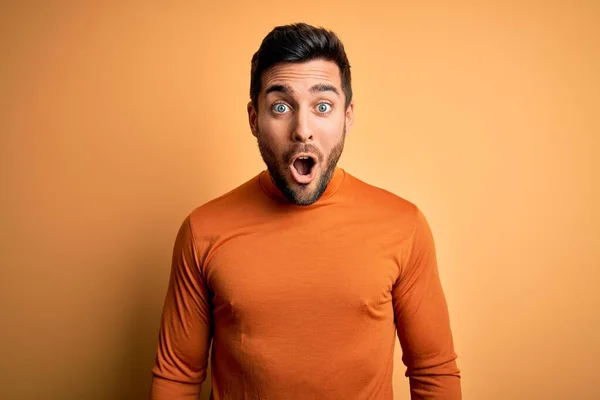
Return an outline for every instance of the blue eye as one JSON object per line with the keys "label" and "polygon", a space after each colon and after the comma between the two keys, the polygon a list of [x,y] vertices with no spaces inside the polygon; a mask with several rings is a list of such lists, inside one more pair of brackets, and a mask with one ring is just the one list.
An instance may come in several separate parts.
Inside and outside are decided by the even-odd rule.
{"label": "blue eye", "polygon": [[317,106],[317,110],[321,113],[326,113],[331,109],[331,105],[330,105],[327,103],[321,103]]}
{"label": "blue eye", "polygon": [[284,113],[286,112],[288,108],[287,105],[280,103],[274,105],[273,110],[277,113]]}

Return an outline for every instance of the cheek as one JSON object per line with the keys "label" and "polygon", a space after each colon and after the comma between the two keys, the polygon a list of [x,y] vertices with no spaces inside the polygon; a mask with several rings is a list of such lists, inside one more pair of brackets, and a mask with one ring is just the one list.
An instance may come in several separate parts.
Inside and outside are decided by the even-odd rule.
{"label": "cheek", "polygon": [[283,137],[288,134],[289,130],[291,129],[291,125],[290,121],[283,118],[272,118],[268,116],[261,116],[258,120],[258,128],[260,132],[272,138],[278,138]]}
{"label": "cheek", "polygon": [[283,146],[284,141],[282,131],[283,133],[283,128],[275,121],[271,119],[264,119],[258,121],[258,139],[272,151],[279,155]]}
{"label": "cheek", "polygon": [[332,148],[336,146],[342,138],[343,134],[344,124],[344,119],[335,118],[331,118],[324,121],[320,126],[320,136],[322,145],[325,152],[329,152]]}
{"label": "cheek", "polygon": [[345,113],[338,109],[335,109],[333,113],[326,117],[315,116],[316,120],[315,121],[320,127],[323,131],[330,135],[341,135],[345,119]]}

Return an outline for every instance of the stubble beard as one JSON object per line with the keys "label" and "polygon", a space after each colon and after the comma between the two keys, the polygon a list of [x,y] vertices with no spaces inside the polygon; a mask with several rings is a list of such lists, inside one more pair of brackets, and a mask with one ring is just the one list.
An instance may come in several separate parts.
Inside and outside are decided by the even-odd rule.
{"label": "stubble beard", "polygon": [[287,200],[296,205],[305,206],[313,204],[321,198],[332,178],[339,160],[343,152],[346,134],[346,124],[344,124],[342,136],[340,140],[332,149],[327,157],[326,167],[319,177],[315,189],[310,192],[306,186],[297,189],[292,187],[286,177],[285,173],[289,168],[289,163],[294,155],[303,152],[309,152],[317,155],[319,164],[321,164],[323,159],[322,153],[312,146],[299,144],[292,147],[282,156],[283,160],[277,157],[269,143],[258,130],[257,133],[257,139],[259,150],[263,160],[266,165],[276,187],[280,190]]}

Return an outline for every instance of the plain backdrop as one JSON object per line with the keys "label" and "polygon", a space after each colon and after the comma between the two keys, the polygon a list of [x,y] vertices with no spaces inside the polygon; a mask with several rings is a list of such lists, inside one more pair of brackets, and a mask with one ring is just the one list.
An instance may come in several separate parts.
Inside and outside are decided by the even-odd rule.
{"label": "plain backdrop", "polygon": [[[147,399],[174,237],[183,218],[194,208],[255,176],[264,166],[247,123],[246,104],[249,99],[250,58],[266,34],[276,25],[301,21],[334,29],[344,41],[352,67],[356,122],[339,165],[357,177],[416,203],[426,213],[435,235],[440,271],[449,305],[465,399],[492,400],[600,399],[599,359],[600,355],[600,244],[599,183],[600,3],[596,1],[484,1],[480,2],[338,1],[281,2],[257,0],[249,2],[106,2],[4,1],[0,7],[0,396],[4,399]],[[395,400],[410,398],[398,347],[394,375]]]}

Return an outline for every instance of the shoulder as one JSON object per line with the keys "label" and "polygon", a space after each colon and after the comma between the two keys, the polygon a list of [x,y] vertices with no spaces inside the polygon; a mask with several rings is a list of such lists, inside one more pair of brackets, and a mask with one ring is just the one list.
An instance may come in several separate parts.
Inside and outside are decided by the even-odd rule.
{"label": "shoulder", "polygon": [[260,191],[257,175],[227,192],[216,197],[194,208],[187,213],[180,224],[175,244],[175,252],[184,250],[193,251],[198,262],[203,263],[211,248],[249,223],[249,218],[255,218],[264,202],[260,196]]}
{"label": "shoulder", "polygon": [[[344,202],[349,205],[349,212],[356,216],[361,223],[363,232],[384,243],[389,240],[396,248],[405,257],[417,247],[423,249],[430,248],[432,240],[429,226],[425,217],[419,206],[414,202],[398,194],[360,179],[350,174],[346,174],[345,180]],[[368,226],[364,222],[368,220]],[[404,258],[404,263],[408,259]]]}
{"label": "shoulder", "polygon": [[348,174],[348,195],[352,200],[354,209],[360,210],[381,230],[395,238],[397,244],[404,248],[403,256],[403,263],[408,262],[409,253],[412,257],[417,257],[435,250],[433,235],[427,218],[419,206],[413,202],[393,192],[366,182]]}
{"label": "shoulder", "polygon": [[367,182],[347,172],[345,173],[346,187],[346,195],[355,207],[366,208],[378,215],[384,215],[394,219],[399,218],[406,220],[413,220],[417,218],[420,213],[419,207],[412,201],[398,194],[386,189]]}
{"label": "shoulder", "polygon": [[238,225],[243,216],[253,212],[260,207],[261,197],[258,180],[258,174],[234,188],[196,207],[189,212],[185,220],[187,221],[194,232],[202,232],[205,234],[217,234],[224,229],[229,229],[233,226]]}

